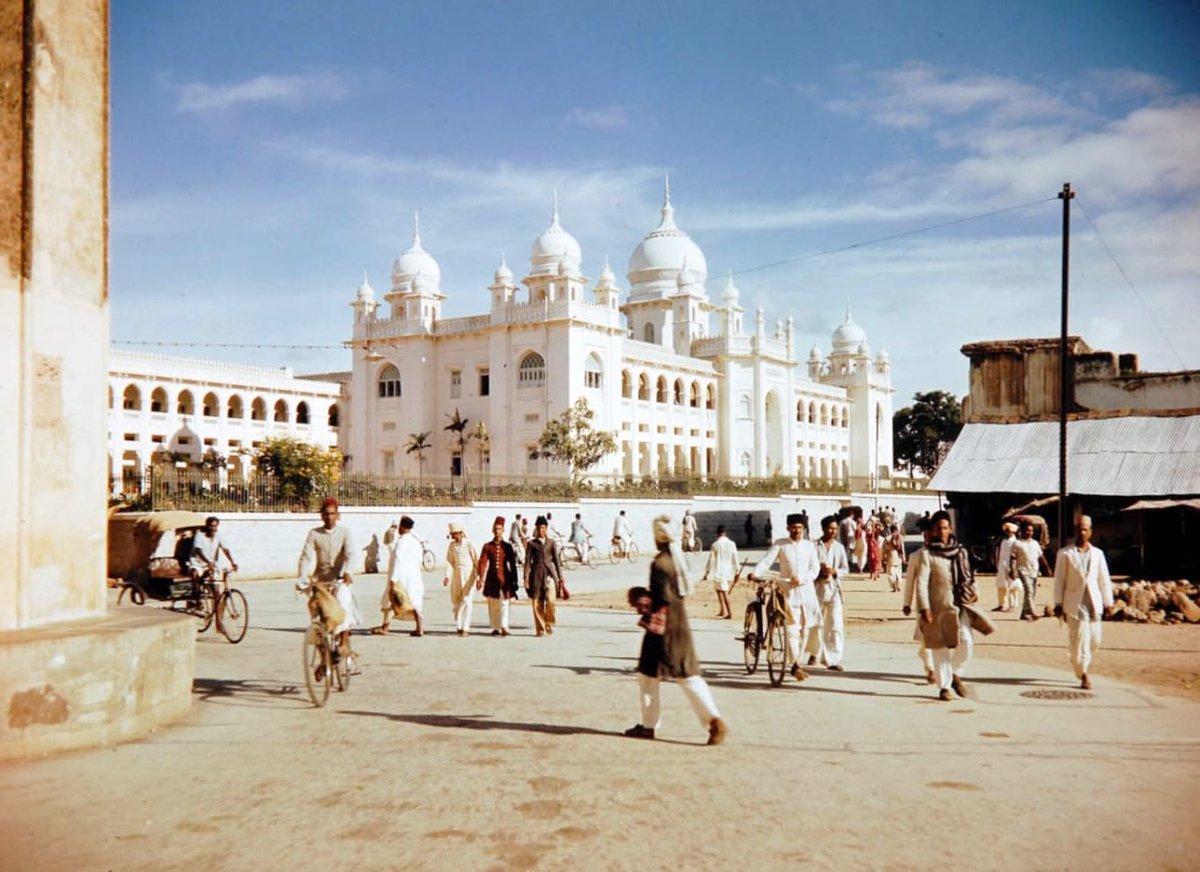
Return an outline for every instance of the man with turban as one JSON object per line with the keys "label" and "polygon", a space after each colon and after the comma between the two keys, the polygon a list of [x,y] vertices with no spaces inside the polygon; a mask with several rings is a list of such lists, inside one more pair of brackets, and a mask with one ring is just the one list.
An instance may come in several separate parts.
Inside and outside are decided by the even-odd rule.
{"label": "man with turban", "polygon": [[798,680],[805,680],[807,676],[800,664],[800,652],[811,648],[813,644],[812,635],[819,630],[821,622],[821,610],[814,583],[820,573],[820,564],[814,544],[805,536],[804,515],[797,513],[787,515],[788,538],[774,542],[749,576],[752,581],[762,577],[777,560],[779,565],[778,582],[786,592],[791,613],[787,625],[788,660],[791,664],[791,674]]}
{"label": "man with turban", "polygon": [[679,536],[669,516],[663,515],[654,519],[654,537],[658,550],[650,566],[649,594],[651,601],[647,610],[651,613],[665,613],[665,619],[661,631],[648,629],[644,635],[637,668],[642,717],[638,724],[625,731],[626,736],[653,740],[660,721],[660,683],[663,678],[674,679],[679,683],[701,723],[708,731],[708,745],[720,745],[724,740],[728,730],[718,712],[707,684],[702,677],[690,630],[684,599],[695,590],[678,540]]}
{"label": "man with turban", "polygon": [[448,586],[456,631],[459,636],[469,635],[472,609],[472,599],[477,572],[478,555],[472,543],[466,538],[464,529],[458,522],[451,522],[448,527],[451,540],[446,552],[446,571],[443,581],[443,586]]}

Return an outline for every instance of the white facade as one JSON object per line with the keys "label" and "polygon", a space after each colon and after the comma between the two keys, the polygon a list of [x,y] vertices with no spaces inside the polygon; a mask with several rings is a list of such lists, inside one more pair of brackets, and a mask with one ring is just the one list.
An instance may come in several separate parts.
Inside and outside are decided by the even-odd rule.
{"label": "white facade", "polygon": [[[380,301],[365,278],[354,299],[351,429],[345,442],[355,471],[418,475],[417,455],[406,450],[413,434],[428,432],[432,447],[424,453],[426,470],[438,475],[483,467],[498,475],[563,475],[567,471],[529,456],[546,424],[583,396],[597,413],[595,427],[614,432],[619,446],[592,474],[641,476],[785,476],[803,482],[844,482],[890,475],[892,459],[892,393],[887,352],[871,358],[864,333],[849,316],[833,335],[831,355],[823,357],[815,346],[805,362],[798,361],[791,315],[768,332],[761,308],[747,331],[732,279],[715,305],[706,295],[707,263],[702,251],[676,224],[668,188],[659,223],[633,250],[626,273],[630,288],[624,298],[607,263],[593,286],[583,274],[580,244],[561,227],[556,201],[550,225],[532,244],[529,272],[518,285],[503,261],[487,289],[490,308],[484,314],[443,320],[441,268],[414,233],[413,245],[393,263],[390,289]],[[459,458],[457,437],[443,429],[455,409],[473,425],[484,422],[491,442],[468,444],[466,458]]]}
{"label": "white facade", "polygon": [[170,357],[161,355],[112,350],[109,357],[109,475],[116,490],[124,476],[139,477],[150,465],[156,451],[187,455],[187,462],[198,463],[209,450],[224,457],[230,472],[247,473],[250,458],[243,453],[259,446],[266,437],[289,435],[323,447],[338,447],[348,404],[334,375],[327,381],[295,377],[289,367],[275,368]]}

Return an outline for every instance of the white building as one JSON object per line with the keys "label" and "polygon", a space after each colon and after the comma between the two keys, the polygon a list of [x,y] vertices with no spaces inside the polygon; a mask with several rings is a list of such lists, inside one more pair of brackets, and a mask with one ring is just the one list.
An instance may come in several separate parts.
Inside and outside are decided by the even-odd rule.
{"label": "white building", "polygon": [[431,431],[425,466],[438,475],[462,470],[457,439],[443,428],[454,411],[488,427],[490,443],[468,445],[466,465],[500,475],[535,474],[560,475],[566,472],[531,454],[545,425],[583,396],[597,413],[596,427],[615,432],[620,450],[603,461],[593,474],[638,476],[786,476],[802,482],[866,483],[892,466],[892,392],[887,352],[871,357],[863,330],[849,317],[834,333],[827,358],[814,345],[806,360],[799,360],[791,315],[767,328],[761,307],[748,326],[731,278],[715,304],[706,293],[707,265],[703,251],[676,225],[668,187],[659,224],[634,247],[627,269],[628,292],[623,292],[607,262],[594,284],[583,275],[581,246],[561,225],[556,200],[549,227],[533,241],[528,274],[518,283],[503,261],[487,289],[490,306],[483,314],[443,320],[441,270],[415,231],[412,246],[393,263],[390,289],[379,301],[365,278],[354,299],[351,428],[345,443],[355,471],[417,475],[417,456],[404,448],[413,434]]}
{"label": "white building", "polygon": [[170,357],[161,355],[112,350],[109,357],[109,472],[114,492],[121,490],[124,478],[140,478],[159,452],[187,456],[179,462],[199,463],[210,451],[225,458],[228,473],[246,474],[250,460],[246,451],[258,447],[266,437],[290,435],[323,447],[338,446],[347,403],[335,373],[322,380],[294,376],[288,367],[275,368]]}

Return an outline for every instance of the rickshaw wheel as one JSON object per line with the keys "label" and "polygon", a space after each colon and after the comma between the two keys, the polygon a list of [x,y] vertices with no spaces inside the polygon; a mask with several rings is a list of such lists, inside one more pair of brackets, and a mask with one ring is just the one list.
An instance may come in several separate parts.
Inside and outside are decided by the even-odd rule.
{"label": "rickshaw wheel", "polygon": [[248,606],[242,591],[230,588],[220,599],[217,609],[217,625],[219,630],[227,639],[231,643],[236,644],[244,638],[248,627]]}
{"label": "rickshaw wheel", "polygon": [[[144,592],[134,586],[133,588],[129,588],[130,601],[134,604],[140,606],[145,603],[145,596]],[[120,600],[119,598],[118,603],[119,605]]]}

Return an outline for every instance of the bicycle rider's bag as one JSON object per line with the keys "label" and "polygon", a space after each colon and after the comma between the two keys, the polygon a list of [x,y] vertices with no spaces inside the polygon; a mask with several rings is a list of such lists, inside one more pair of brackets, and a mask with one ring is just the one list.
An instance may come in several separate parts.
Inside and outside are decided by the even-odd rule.
{"label": "bicycle rider's bag", "polygon": [[315,590],[315,595],[318,611],[327,632],[333,633],[344,621],[346,616],[344,608],[338,601],[335,595],[322,585],[318,585]]}

